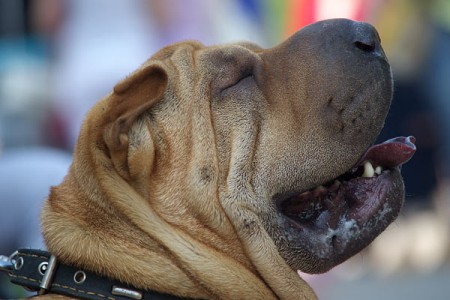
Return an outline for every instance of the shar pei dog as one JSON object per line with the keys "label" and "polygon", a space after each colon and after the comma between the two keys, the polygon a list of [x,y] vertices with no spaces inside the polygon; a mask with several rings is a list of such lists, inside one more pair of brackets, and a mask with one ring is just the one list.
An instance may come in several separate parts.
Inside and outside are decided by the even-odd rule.
{"label": "shar pei dog", "polygon": [[[96,104],[88,114],[81,129],[70,170],[60,185],[52,188],[42,212],[42,227],[50,259],[44,270],[40,289],[42,299],[69,298],[102,299],[316,299],[315,293],[296,272],[322,273],[341,263],[363,249],[396,218],[404,200],[404,186],[399,167],[410,159],[415,150],[414,137],[398,137],[380,144],[373,144],[383,126],[392,99],[393,84],[390,66],[382,49],[379,36],[371,25],[343,19],[321,21],[306,27],[275,47],[266,50],[247,42],[207,47],[193,40],[164,47],[137,70],[115,86],[112,92]],[[24,264],[33,255],[18,251]],[[47,257],[43,252],[32,257]]]}

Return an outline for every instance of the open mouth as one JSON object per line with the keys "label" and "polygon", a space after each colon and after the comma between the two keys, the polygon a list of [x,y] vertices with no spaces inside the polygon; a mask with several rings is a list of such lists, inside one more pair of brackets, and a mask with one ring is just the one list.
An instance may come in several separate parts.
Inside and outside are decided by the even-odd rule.
{"label": "open mouth", "polygon": [[383,214],[382,210],[387,202],[400,202],[398,203],[389,203],[389,205],[400,208],[403,201],[403,195],[393,196],[391,192],[403,187],[399,172],[400,166],[408,161],[413,155],[416,149],[414,137],[397,137],[380,144],[374,145],[367,150],[355,166],[344,174],[335,179],[320,185],[313,189],[279,200],[277,204],[280,212],[291,220],[294,226],[304,230],[325,229],[329,231],[343,226],[342,221],[350,221],[359,224],[363,224],[376,214]]}

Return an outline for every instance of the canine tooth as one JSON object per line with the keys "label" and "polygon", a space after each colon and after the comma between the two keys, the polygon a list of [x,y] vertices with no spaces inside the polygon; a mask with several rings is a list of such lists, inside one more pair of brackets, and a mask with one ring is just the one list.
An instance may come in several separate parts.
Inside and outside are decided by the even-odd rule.
{"label": "canine tooth", "polygon": [[326,189],[327,190],[324,186],[320,185],[318,186],[312,191],[312,195],[315,197],[319,197],[323,195],[323,194],[326,193]]}
{"label": "canine tooth", "polygon": [[303,193],[298,196],[298,199],[303,200],[303,199],[307,199],[311,197],[311,192],[309,191],[307,191]]}
{"label": "canine tooth", "polygon": [[364,164],[364,171],[362,175],[362,177],[370,178],[374,176],[375,172],[375,171],[372,165],[369,161],[366,161]]}
{"label": "canine tooth", "polygon": [[375,169],[375,173],[379,175],[382,173],[383,169],[381,166],[377,166]]}
{"label": "canine tooth", "polygon": [[317,186],[315,190],[318,191],[325,191],[326,189],[324,186],[320,185],[318,186]]}
{"label": "canine tooth", "polygon": [[335,180],[331,186],[330,189],[331,192],[336,192],[339,188],[341,186],[341,182],[339,180]]}

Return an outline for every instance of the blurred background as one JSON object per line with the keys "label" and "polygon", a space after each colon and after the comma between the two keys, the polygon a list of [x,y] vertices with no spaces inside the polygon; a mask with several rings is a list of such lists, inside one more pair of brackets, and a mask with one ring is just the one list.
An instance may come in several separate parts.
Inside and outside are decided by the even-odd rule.
{"label": "blurred background", "polygon": [[[386,230],[368,249],[324,275],[304,275],[323,300],[351,299],[450,299],[450,0],[167,0],[0,0],[0,254],[8,255],[20,247],[44,248],[39,229],[39,209],[51,186],[61,182],[71,161],[71,153],[84,115],[93,104],[111,90],[115,83],[130,73],[161,47],[180,40],[196,39],[207,45],[248,40],[270,48],[307,24],[326,18],[343,17],[372,23],[379,31],[384,49],[392,65],[395,81],[394,102],[379,141],[398,136],[414,135],[417,140],[418,152],[403,168],[407,195],[404,209],[399,219]],[[6,276],[0,273],[0,299],[24,296],[22,289],[8,285]]]}

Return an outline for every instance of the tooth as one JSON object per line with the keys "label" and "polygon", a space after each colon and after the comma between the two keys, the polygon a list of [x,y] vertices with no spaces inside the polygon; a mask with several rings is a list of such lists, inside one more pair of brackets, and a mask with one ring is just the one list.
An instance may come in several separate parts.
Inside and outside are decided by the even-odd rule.
{"label": "tooth", "polygon": [[325,191],[326,189],[324,186],[320,185],[318,186],[317,186],[315,190],[321,192]]}
{"label": "tooth", "polygon": [[338,180],[335,180],[333,184],[331,185],[330,190],[332,192],[337,192],[335,191],[339,190],[339,188],[341,184],[342,183]]}
{"label": "tooth", "polygon": [[375,172],[375,171],[372,165],[369,161],[366,161],[364,164],[364,174],[363,172],[362,177],[370,178],[374,176]]}
{"label": "tooth", "polygon": [[382,173],[383,169],[381,166],[377,166],[375,169],[375,173],[379,175]]}
{"label": "tooth", "polygon": [[313,196],[318,197],[322,195],[326,192],[327,189],[324,186],[320,185],[316,187],[313,192]]}
{"label": "tooth", "polygon": [[298,198],[299,200],[310,199],[311,196],[311,192],[307,191],[303,193],[298,196]]}

